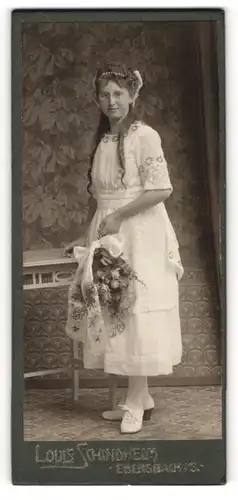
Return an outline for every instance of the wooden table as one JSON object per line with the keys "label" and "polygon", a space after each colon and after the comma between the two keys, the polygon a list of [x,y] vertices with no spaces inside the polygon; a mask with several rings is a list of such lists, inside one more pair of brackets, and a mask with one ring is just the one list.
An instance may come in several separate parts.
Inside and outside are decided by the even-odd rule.
{"label": "wooden table", "polygon": [[63,249],[46,249],[48,250],[25,251],[23,254],[23,268],[24,288],[25,290],[34,289],[68,286],[72,281],[77,265],[77,264],[74,258],[63,256]]}
{"label": "wooden table", "polygon": [[[68,286],[69,286],[73,279],[77,266],[76,260],[72,257],[65,257],[63,254],[63,249],[53,249],[26,251],[23,254],[23,290],[32,290]],[[72,370],[72,366],[65,368],[58,368],[25,373],[23,378],[30,378],[42,376],[50,374],[56,374]],[[79,348],[78,343],[73,342],[74,359],[79,359]]]}

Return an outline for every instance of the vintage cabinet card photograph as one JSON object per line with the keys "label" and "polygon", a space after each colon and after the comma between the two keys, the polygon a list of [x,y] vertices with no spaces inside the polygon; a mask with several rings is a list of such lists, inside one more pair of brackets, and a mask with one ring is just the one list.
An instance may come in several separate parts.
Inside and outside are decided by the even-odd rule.
{"label": "vintage cabinet card photograph", "polygon": [[165,484],[224,484],[226,480],[225,439],[225,305],[225,85],[224,12],[218,9],[174,10],[17,10],[12,13],[12,156],[13,241],[12,252],[13,335],[12,388],[12,480],[14,484]]}

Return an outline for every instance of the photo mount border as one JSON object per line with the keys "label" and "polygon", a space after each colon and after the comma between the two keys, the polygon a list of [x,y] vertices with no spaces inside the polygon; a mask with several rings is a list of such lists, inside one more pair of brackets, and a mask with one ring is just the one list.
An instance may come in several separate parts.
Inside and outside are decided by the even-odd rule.
{"label": "photo mount border", "polygon": [[[226,242],[225,238],[226,228],[226,174],[225,159],[226,155],[225,142],[225,53],[224,10],[219,9],[58,9],[14,9],[12,13],[12,181],[12,390],[12,484],[40,484],[57,485],[70,484],[87,485],[117,484],[206,485],[226,484],[226,417],[225,413],[226,397]],[[217,21],[219,104],[219,143],[220,175],[219,184],[221,233],[220,283],[222,338],[222,440],[195,440],[161,441],[157,440],[125,441],[91,441],[87,443],[89,449],[106,449],[133,450],[156,449],[159,462],[163,467],[160,473],[116,473],[114,463],[96,459],[91,461],[83,468],[43,468],[36,459],[36,452],[41,450],[40,460],[48,450],[56,450],[77,449],[78,444],[83,447],[83,443],[66,441],[44,442],[33,442],[24,441],[23,430],[23,406],[24,380],[23,376],[24,356],[23,327],[22,246],[21,149],[21,59],[22,41],[21,32],[23,23],[60,22],[197,22]],[[187,471],[171,472],[164,466],[178,463],[190,465]],[[82,467],[82,458],[79,452],[75,463],[77,467]],[[192,470],[192,464],[201,465],[200,471]],[[128,467],[132,467],[131,457],[125,463]]]}

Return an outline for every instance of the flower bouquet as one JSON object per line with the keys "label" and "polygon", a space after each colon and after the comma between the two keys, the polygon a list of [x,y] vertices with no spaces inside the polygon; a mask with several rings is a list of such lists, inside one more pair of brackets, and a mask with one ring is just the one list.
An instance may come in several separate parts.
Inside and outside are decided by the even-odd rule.
{"label": "flower bouquet", "polygon": [[102,311],[106,308],[112,326],[111,331],[112,336],[122,332],[125,328],[123,319],[126,313],[134,302],[135,296],[133,289],[130,288],[130,282],[137,281],[142,283],[130,265],[123,259],[121,249],[119,243],[112,237],[105,237],[100,241],[94,242],[84,255],[83,249],[79,248],[79,266],[74,281],[70,287],[69,295],[68,321],[66,330],[69,336],[75,337],[80,329],[80,325],[83,319],[87,318],[87,329],[93,331],[94,338],[98,343],[103,327]]}
{"label": "flower bouquet", "polygon": [[[117,315],[122,314],[125,307],[125,295],[128,299],[129,294],[128,290],[130,282],[134,280],[140,281],[136,274],[131,267],[121,256],[117,257],[113,257],[106,248],[101,247],[95,250],[92,268],[93,270],[93,274],[94,282],[97,288],[100,304],[104,306],[108,307],[109,313]],[[129,304],[127,299],[127,309]]]}

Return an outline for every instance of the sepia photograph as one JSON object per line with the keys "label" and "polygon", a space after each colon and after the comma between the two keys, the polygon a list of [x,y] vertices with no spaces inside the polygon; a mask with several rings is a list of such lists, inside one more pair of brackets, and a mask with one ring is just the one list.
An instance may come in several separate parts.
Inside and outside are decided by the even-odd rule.
{"label": "sepia photograph", "polygon": [[[140,442],[152,444],[158,441],[185,441],[222,442],[224,437],[223,402],[225,329],[222,313],[224,272],[221,242],[221,172],[225,167],[221,144],[221,127],[223,112],[220,107],[221,86],[218,22],[215,18],[174,20],[122,20],[67,20],[62,13],[59,21],[49,20],[48,13],[40,19],[21,22],[20,70],[21,202],[22,307],[23,337],[22,370],[24,385],[22,406],[23,441],[33,443],[35,465],[57,467],[74,465],[72,448],[67,448],[67,442],[76,442],[84,465],[97,460],[101,441],[112,442],[117,475],[149,473],[148,448],[135,448]],[[121,465],[118,445],[133,446],[130,465]],[[181,471],[186,465],[166,463],[153,474]],[[191,453],[185,460],[188,473],[205,466],[194,462]],[[79,446],[92,441],[95,447],[85,451]],[[139,460],[140,470],[133,473],[133,460]],[[107,446],[101,453],[101,461],[107,461]]]}

